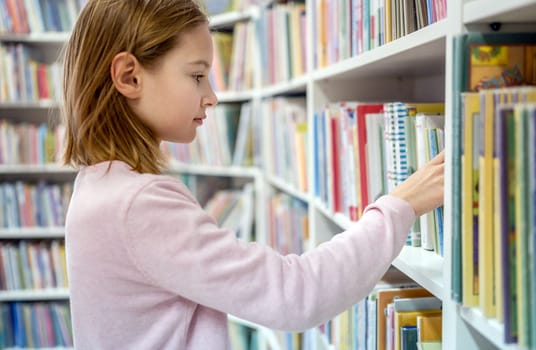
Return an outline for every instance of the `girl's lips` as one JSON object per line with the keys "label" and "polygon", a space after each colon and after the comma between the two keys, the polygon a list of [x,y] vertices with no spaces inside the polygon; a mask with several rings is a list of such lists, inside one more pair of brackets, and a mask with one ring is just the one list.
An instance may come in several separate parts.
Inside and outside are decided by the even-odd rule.
{"label": "girl's lips", "polygon": [[200,125],[204,124],[203,123],[203,120],[206,119],[206,115],[205,117],[199,117],[194,119],[194,122]]}

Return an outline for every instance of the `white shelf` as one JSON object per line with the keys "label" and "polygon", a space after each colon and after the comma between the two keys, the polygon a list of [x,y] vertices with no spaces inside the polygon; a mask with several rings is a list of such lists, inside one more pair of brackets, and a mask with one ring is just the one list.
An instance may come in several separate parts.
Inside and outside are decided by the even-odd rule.
{"label": "white shelf", "polygon": [[58,101],[48,100],[41,100],[39,101],[33,101],[11,102],[0,102],[0,111],[6,109],[15,109],[19,110],[36,109],[41,109],[46,110],[53,109],[57,109],[61,107],[61,105]]}
{"label": "white shelf", "polygon": [[30,227],[28,228],[4,228],[0,229],[0,239],[34,239],[57,238],[65,238],[65,231],[64,227]]}
{"label": "white shelf", "polygon": [[463,307],[459,306],[459,313],[462,319],[479,332],[480,334],[485,335],[490,342],[499,349],[506,350],[519,350],[520,348],[515,344],[504,344],[504,328],[503,324],[494,319],[489,319],[483,316],[483,315],[479,309]]}
{"label": "white shelf", "polygon": [[444,65],[446,50],[445,42],[447,30],[447,22],[444,20],[425,27],[406,36],[353,57],[313,72],[313,80],[318,81],[329,79],[345,80],[369,77],[385,77],[406,75],[415,76],[421,76],[438,73],[438,67],[444,70]]}
{"label": "white shelf", "polygon": [[420,247],[404,246],[398,257],[394,260],[393,265],[420,285],[428,290],[438,298],[446,302],[450,302],[450,294],[445,285],[443,272],[444,258],[434,252],[425,250]]}
{"label": "white shelf", "polygon": [[0,175],[3,174],[21,175],[28,174],[76,174],[77,170],[67,167],[55,164],[35,165],[12,165],[0,164]]}
{"label": "white shelf", "polygon": [[301,200],[306,203],[308,203],[309,199],[308,194],[301,191],[297,189],[293,186],[286,183],[286,181],[285,181],[273,176],[266,176],[266,178],[267,182],[281,191]]}
{"label": "white shelf", "polygon": [[12,42],[32,44],[43,44],[48,45],[53,44],[62,45],[66,43],[70,37],[70,33],[56,32],[44,32],[40,33],[18,34],[0,34],[0,42]]}
{"label": "white shelf", "polygon": [[39,301],[43,300],[50,301],[61,300],[65,300],[69,298],[69,289],[45,289],[43,290],[28,290],[6,291],[0,291],[0,302],[15,301]]}
{"label": "white shelf", "polygon": [[507,0],[502,1],[492,0],[475,0],[467,2],[464,6],[463,15],[463,22],[467,24],[474,23],[506,22],[513,23],[525,23],[534,22],[536,18],[536,1],[532,0]]}
{"label": "white shelf", "polygon": [[215,15],[211,16],[209,24],[212,29],[231,27],[238,22],[247,21],[253,16],[252,10],[246,10],[244,11],[234,11]]}
{"label": "white shelf", "polygon": [[220,92],[216,92],[216,95],[218,99],[218,102],[223,103],[238,102],[242,102],[250,100],[253,98],[254,94],[252,91],[241,91],[237,92],[231,91],[222,91]]}
{"label": "white shelf", "polygon": [[282,82],[272,85],[264,87],[260,89],[260,97],[268,97],[285,94],[296,93],[305,93],[309,76],[301,76],[286,82]]}
{"label": "white shelf", "polygon": [[252,167],[245,167],[223,166],[213,166],[189,164],[180,163],[176,162],[171,162],[169,169],[165,172],[172,174],[182,174],[184,173],[196,175],[222,176],[229,177],[240,177],[255,178],[261,175],[260,170],[256,168]]}

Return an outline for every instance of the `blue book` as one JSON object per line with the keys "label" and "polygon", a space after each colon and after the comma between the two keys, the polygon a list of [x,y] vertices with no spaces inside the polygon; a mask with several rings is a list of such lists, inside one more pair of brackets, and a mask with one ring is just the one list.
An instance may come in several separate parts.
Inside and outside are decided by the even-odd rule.
{"label": "blue book", "polygon": [[415,326],[402,326],[401,328],[400,326],[401,340],[401,350],[418,350],[417,345],[417,327]]}

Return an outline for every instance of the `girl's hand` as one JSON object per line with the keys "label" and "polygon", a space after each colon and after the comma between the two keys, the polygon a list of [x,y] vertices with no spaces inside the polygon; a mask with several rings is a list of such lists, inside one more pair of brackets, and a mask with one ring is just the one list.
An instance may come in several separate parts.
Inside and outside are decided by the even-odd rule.
{"label": "girl's hand", "polygon": [[443,204],[444,196],[444,160],[445,156],[443,150],[436,156],[401,183],[389,194],[398,197],[409,202],[415,211],[416,215],[420,216],[434,209]]}

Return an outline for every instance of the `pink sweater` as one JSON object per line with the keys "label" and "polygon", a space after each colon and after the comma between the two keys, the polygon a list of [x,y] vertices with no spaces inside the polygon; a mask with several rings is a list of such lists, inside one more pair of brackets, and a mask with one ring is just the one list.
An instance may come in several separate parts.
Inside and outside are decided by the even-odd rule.
{"label": "pink sweater", "polygon": [[131,171],[124,162],[114,161],[106,174],[109,162],[83,168],[77,177],[66,223],[66,243],[71,309],[76,350],[131,349],[225,349],[229,347],[227,329],[227,313],[274,329],[296,331],[316,326],[335,316],[366,296],[400,252],[416,214],[408,203],[394,197],[384,196],[368,207],[361,220],[349,229],[301,256],[293,255],[283,256],[263,245],[238,241],[233,232],[218,228],[213,218],[206,214],[183,183],[175,178],[163,175],[141,174]]}

